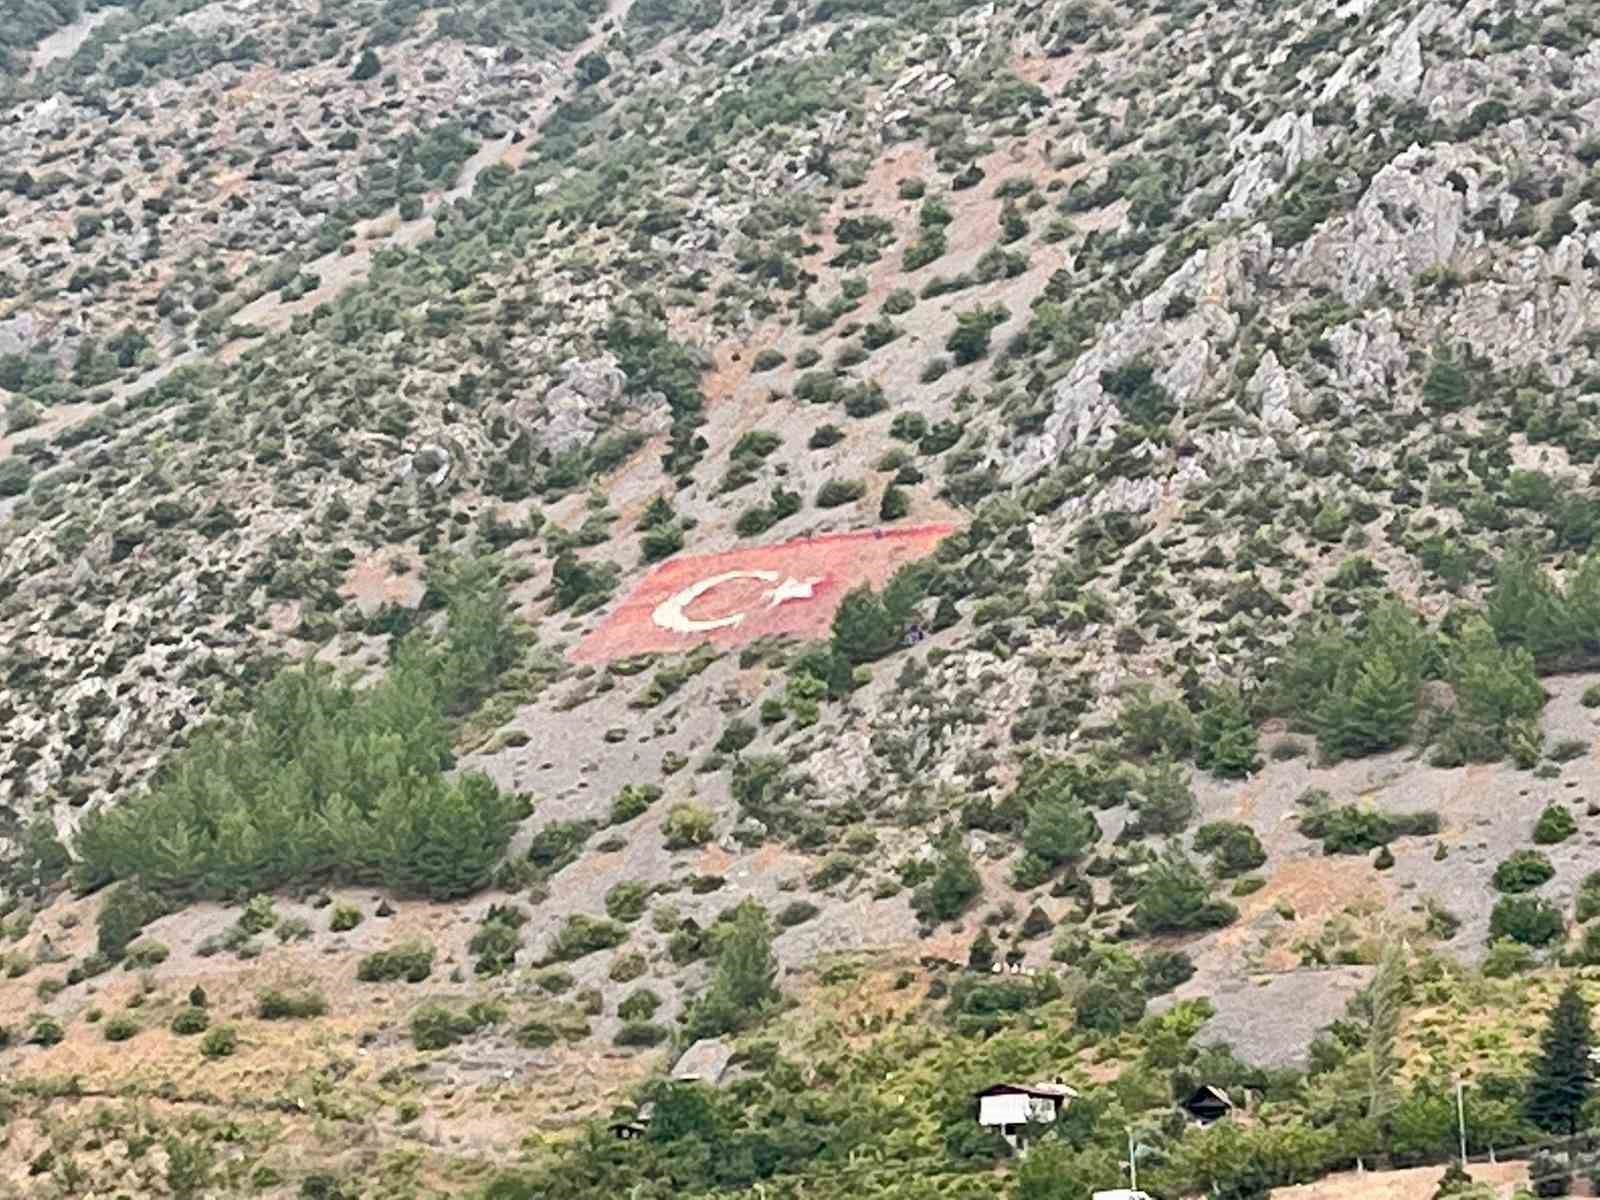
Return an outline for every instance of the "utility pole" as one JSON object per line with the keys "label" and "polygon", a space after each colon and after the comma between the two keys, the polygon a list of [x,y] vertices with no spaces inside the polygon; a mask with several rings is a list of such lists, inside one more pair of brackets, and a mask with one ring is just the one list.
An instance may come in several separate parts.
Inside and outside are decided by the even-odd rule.
{"label": "utility pole", "polygon": [[1467,1149],[1463,1094],[1464,1084],[1459,1077],[1456,1081],[1456,1101],[1458,1120],[1458,1127],[1461,1169],[1465,1172],[1467,1165]]}

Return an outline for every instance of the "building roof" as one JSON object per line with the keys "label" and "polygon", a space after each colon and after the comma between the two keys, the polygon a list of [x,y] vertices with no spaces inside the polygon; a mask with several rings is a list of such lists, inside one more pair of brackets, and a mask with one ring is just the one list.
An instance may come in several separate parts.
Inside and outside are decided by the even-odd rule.
{"label": "building roof", "polygon": [[1008,1094],[1021,1094],[1042,1099],[1068,1099],[1075,1098],[1080,1094],[1071,1087],[1058,1083],[1042,1083],[1027,1085],[1004,1083],[997,1083],[975,1094],[975,1098]]}
{"label": "building roof", "polygon": [[732,1049],[719,1039],[703,1039],[692,1044],[677,1061],[672,1070],[672,1079],[679,1081],[700,1081],[714,1086],[719,1083],[726,1072],[732,1057]]}
{"label": "building roof", "polygon": [[1224,1089],[1210,1085],[1201,1084],[1184,1102],[1183,1107],[1190,1108],[1200,1105],[1219,1103],[1229,1108],[1233,1108],[1234,1104],[1228,1094]]}

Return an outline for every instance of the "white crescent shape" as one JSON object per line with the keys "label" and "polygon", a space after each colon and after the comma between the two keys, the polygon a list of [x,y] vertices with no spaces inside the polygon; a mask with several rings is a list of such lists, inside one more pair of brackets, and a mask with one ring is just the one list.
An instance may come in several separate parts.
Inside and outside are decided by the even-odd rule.
{"label": "white crescent shape", "polygon": [[685,611],[690,604],[708,592],[726,583],[741,579],[751,579],[769,583],[777,583],[781,577],[777,571],[733,571],[698,581],[658,605],[652,615],[653,622],[663,628],[679,633],[692,634],[734,627],[742,623],[748,614],[740,612],[719,619],[700,621],[690,618]]}

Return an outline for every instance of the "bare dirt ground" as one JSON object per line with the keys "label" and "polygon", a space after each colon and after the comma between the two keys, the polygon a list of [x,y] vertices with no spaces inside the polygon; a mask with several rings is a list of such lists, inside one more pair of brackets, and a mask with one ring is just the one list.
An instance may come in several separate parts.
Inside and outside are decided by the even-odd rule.
{"label": "bare dirt ground", "polygon": [[[1432,1194],[1444,1172],[1444,1167],[1425,1167],[1399,1171],[1336,1174],[1314,1184],[1277,1189],[1272,1192],[1272,1200],[1423,1200]],[[1509,1197],[1528,1177],[1527,1163],[1504,1163],[1500,1164],[1472,1164],[1470,1173],[1474,1179],[1494,1185],[1498,1197]]]}

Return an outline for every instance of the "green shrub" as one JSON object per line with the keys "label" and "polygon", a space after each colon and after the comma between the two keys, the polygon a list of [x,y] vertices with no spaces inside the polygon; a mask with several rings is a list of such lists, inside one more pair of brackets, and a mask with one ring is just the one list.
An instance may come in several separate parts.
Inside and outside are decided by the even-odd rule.
{"label": "green shrub", "polygon": [[209,1026],[209,1015],[205,1009],[191,1006],[180,1010],[173,1018],[170,1024],[171,1033],[181,1036],[189,1036],[204,1032]]}
{"label": "green shrub", "polygon": [[511,969],[522,943],[520,929],[528,920],[527,914],[516,905],[496,905],[489,908],[469,943],[468,950],[475,957],[474,972],[479,975],[497,975]]}
{"label": "green shrub", "polygon": [[1600,682],[1586,688],[1581,697],[1581,704],[1587,708],[1600,707]]}
{"label": "green shrub", "polygon": [[1542,947],[1562,937],[1565,931],[1565,923],[1559,911],[1547,901],[1533,896],[1507,896],[1498,901],[1491,913],[1490,932],[1493,939],[1506,939],[1529,946]]}
{"label": "green shrub", "polygon": [[785,354],[771,347],[763,349],[756,354],[752,364],[752,370],[755,374],[770,371],[783,365],[787,360]]}
{"label": "green shrub", "polygon": [[237,1050],[238,1038],[236,1031],[230,1026],[218,1026],[207,1031],[201,1042],[200,1047],[203,1056],[214,1059],[230,1056]]}
{"label": "green shrub", "polygon": [[557,969],[540,973],[535,982],[542,991],[552,995],[560,995],[570,990],[576,983],[574,976],[566,971]]}
{"label": "green shrub", "polygon": [[1561,843],[1575,834],[1578,828],[1576,820],[1567,809],[1551,804],[1542,811],[1533,831],[1533,840],[1536,845],[1551,845]]}
{"label": "green shrub", "polygon": [[1580,923],[1585,923],[1600,914],[1600,870],[1587,874],[1580,885],[1576,899],[1575,912],[1576,920]]}
{"label": "green shrub", "polygon": [[617,1014],[620,1019],[628,1022],[650,1020],[662,1003],[661,998],[648,988],[640,988],[632,992],[618,1005]]}
{"label": "green shrub", "polygon": [[621,1026],[614,1039],[614,1044],[623,1047],[651,1047],[662,1044],[671,1036],[670,1031],[661,1026],[647,1022],[631,1022]]}
{"label": "green shrub", "polygon": [[612,801],[609,824],[616,825],[628,822],[643,814],[663,793],[660,787],[650,784],[625,786]]}
{"label": "green shrub", "polygon": [[914,912],[926,921],[950,921],[962,913],[982,894],[983,884],[965,848],[957,841],[950,841],[942,854],[931,878],[913,892],[911,904]]}
{"label": "green shrub", "polygon": [[801,924],[817,915],[820,910],[815,904],[805,900],[796,900],[785,906],[778,914],[776,918],[776,924],[781,928],[789,928]]}
{"label": "green shrub", "polygon": [[139,1024],[131,1018],[124,1016],[118,1016],[112,1018],[104,1024],[102,1030],[105,1040],[112,1042],[120,1042],[128,1040],[137,1034],[140,1030]]}
{"label": "green shrub", "polygon": [[605,895],[605,907],[608,916],[617,922],[630,923],[639,919],[643,914],[652,890],[650,886],[641,882],[625,881],[613,886]]}
{"label": "green shrub", "polygon": [[716,817],[704,806],[691,802],[681,802],[671,809],[663,825],[666,849],[684,849],[702,847],[711,840]]}
{"label": "green shrub", "polygon": [[1253,828],[1238,822],[1220,821],[1201,826],[1196,832],[1193,845],[1196,852],[1212,855],[1213,868],[1219,877],[1227,878],[1245,874],[1264,864],[1267,856]]}
{"label": "green shrub", "polygon": [[1150,996],[1162,995],[1182,985],[1195,975],[1195,965],[1185,952],[1174,950],[1155,950],[1147,953],[1142,960],[1143,987],[1146,994]]}
{"label": "green shrub", "polygon": [[435,952],[433,945],[419,941],[409,941],[363,957],[358,964],[356,978],[362,982],[389,982],[401,980],[410,983],[422,982],[432,974]]}
{"label": "green shrub", "polygon": [[155,967],[169,958],[170,950],[166,945],[153,939],[145,938],[135,942],[128,946],[125,957],[125,965],[130,969]]}
{"label": "green shrub", "polygon": [[326,999],[318,992],[309,990],[297,993],[288,993],[276,990],[267,990],[257,995],[256,1016],[265,1020],[303,1019],[324,1016],[328,1010]]}
{"label": "green shrub", "polygon": [[1238,910],[1230,903],[1212,898],[1210,883],[1183,851],[1177,842],[1168,846],[1162,857],[1151,864],[1139,882],[1133,913],[1134,923],[1140,931],[1148,934],[1221,928],[1238,918]]}
{"label": "green shrub", "polygon": [[1123,702],[1118,717],[1118,727],[1124,748],[1128,753],[1140,756],[1165,755],[1175,760],[1187,759],[1193,751],[1197,732],[1196,722],[1182,702],[1176,699],[1158,696],[1149,685],[1137,685]]}
{"label": "green shrub", "polygon": [[1555,874],[1554,868],[1547,856],[1537,851],[1529,850],[1520,850],[1514,852],[1497,866],[1493,876],[1493,883],[1496,889],[1504,893],[1515,894],[1530,891],[1549,881]]}
{"label": "green shrub", "polygon": [[615,982],[630,982],[643,976],[648,970],[648,963],[643,955],[635,952],[617,956],[608,972],[608,978]]}
{"label": "green shrub", "polygon": [[41,1014],[34,1017],[30,1020],[27,1041],[31,1044],[47,1047],[56,1045],[63,1040],[65,1032],[61,1022],[50,1016]]}
{"label": "green shrub", "polygon": [[860,499],[867,491],[866,482],[859,480],[841,480],[833,479],[825,482],[819,490],[816,499],[817,506],[824,509],[842,506]]}
{"label": "green shrub", "polygon": [[463,1012],[457,1012],[442,1004],[437,1003],[425,1005],[413,1014],[410,1021],[410,1033],[414,1047],[419,1050],[437,1050],[453,1045],[484,1028],[498,1024],[505,1019],[504,1009],[490,1003],[479,1002],[471,1005]]}
{"label": "green shrub", "polygon": [[332,932],[344,932],[354,929],[364,920],[364,916],[360,909],[349,905],[336,905],[330,917],[329,928]]}
{"label": "green shrub", "polygon": [[1237,688],[1214,688],[1200,716],[1196,733],[1195,760],[1198,766],[1223,778],[1244,778],[1260,766],[1258,731]]}
{"label": "green shrub", "polygon": [[604,919],[575,914],[571,915],[552,939],[546,957],[546,962],[569,962],[621,944],[628,939],[628,931],[624,926]]}

